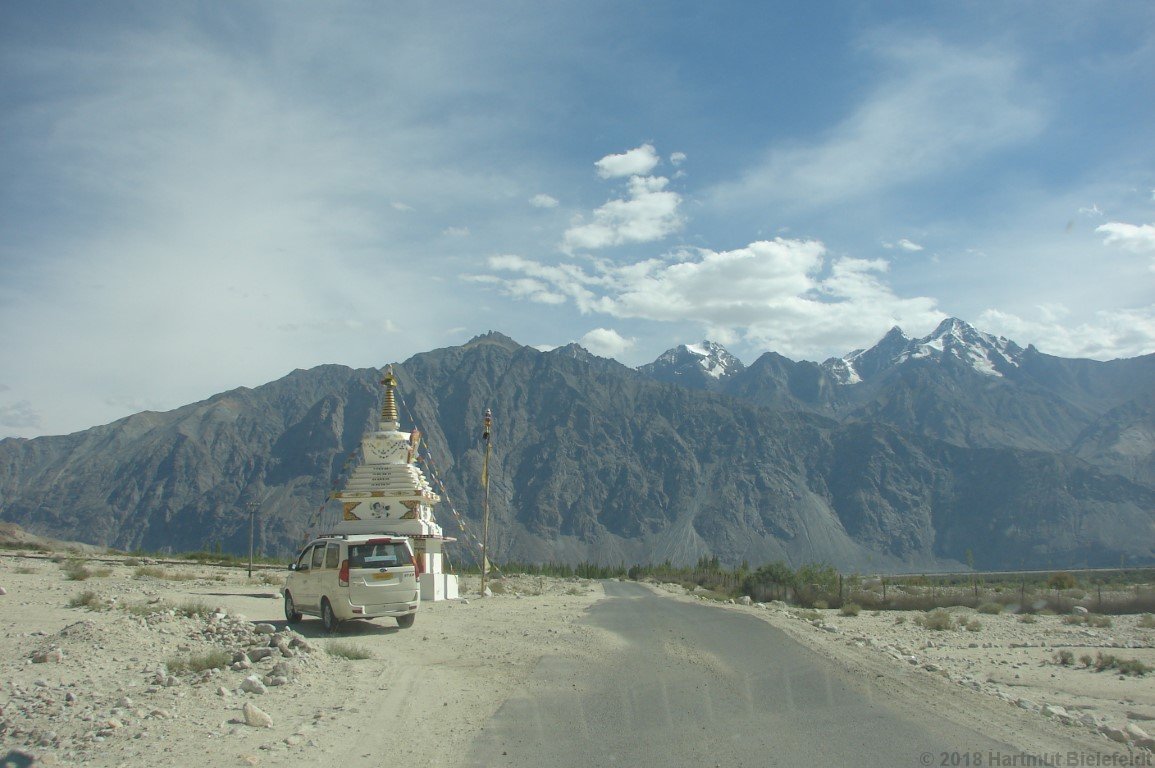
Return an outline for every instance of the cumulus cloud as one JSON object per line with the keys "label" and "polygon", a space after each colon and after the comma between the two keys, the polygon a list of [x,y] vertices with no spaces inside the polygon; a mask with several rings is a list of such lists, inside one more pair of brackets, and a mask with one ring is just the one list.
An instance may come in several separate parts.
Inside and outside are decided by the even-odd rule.
{"label": "cumulus cloud", "polygon": [[819,241],[776,238],[729,251],[687,248],[662,257],[621,264],[595,259],[589,265],[567,264],[551,265],[517,256],[491,257],[489,267],[497,273],[512,273],[513,277],[488,276],[484,279],[514,297],[524,290],[523,280],[536,281],[537,290],[568,298],[582,313],[667,322],[696,321],[713,337],[730,344],[735,338],[793,355],[812,354],[815,349],[845,352],[849,346],[870,344],[890,326],[927,327],[943,317],[930,298],[903,299],[895,295],[882,279],[889,266],[885,260],[837,258],[827,265],[825,246]]}
{"label": "cumulus cloud", "polygon": [[1155,253],[1155,224],[1134,225],[1120,222],[1110,222],[1097,227],[1095,231],[1105,235],[1103,242],[1107,245],[1117,246],[1135,253]]}
{"label": "cumulus cloud", "polygon": [[984,329],[1013,339],[1022,344],[1033,344],[1045,353],[1063,357],[1102,359],[1137,356],[1148,353],[1155,347],[1155,304],[1146,307],[1096,312],[1091,320],[1079,323],[1068,322],[1069,311],[1061,305],[1049,305],[1038,307],[1036,318],[1027,318],[989,308],[979,316],[979,323]]}
{"label": "cumulus cloud", "polygon": [[559,205],[559,201],[555,198],[547,194],[542,193],[533,196],[529,201],[530,205],[534,207],[547,209],[556,207]]}
{"label": "cumulus cloud", "polygon": [[649,174],[661,161],[653,146],[647,143],[623,153],[608,155],[595,162],[599,177],[606,179]]}
{"label": "cumulus cloud", "polygon": [[672,165],[677,166],[681,165],[687,158],[686,154],[682,152],[675,152],[670,155],[669,160]]}
{"label": "cumulus cloud", "polygon": [[666,177],[630,176],[626,198],[610,200],[592,213],[592,221],[578,221],[565,232],[562,247],[567,253],[577,249],[594,250],[627,243],[653,242],[679,230],[685,223],[680,213],[681,195],[666,188],[669,181]]}
{"label": "cumulus cloud", "polygon": [[590,331],[581,337],[579,344],[594,354],[604,357],[617,357],[631,349],[636,343],[636,339],[623,337],[616,330],[604,328],[597,328]]}

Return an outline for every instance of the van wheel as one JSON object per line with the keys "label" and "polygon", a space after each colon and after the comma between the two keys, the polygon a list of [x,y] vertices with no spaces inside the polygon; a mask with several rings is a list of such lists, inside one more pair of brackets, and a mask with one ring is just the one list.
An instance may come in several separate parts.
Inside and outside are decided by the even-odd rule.
{"label": "van wheel", "polygon": [[296,609],[291,593],[285,592],[284,607],[285,617],[288,623],[296,623],[302,620],[302,614],[298,611]]}
{"label": "van wheel", "polygon": [[411,613],[406,615],[397,617],[396,619],[399,627],[402,628],[408,628],[412,627],[415,621],[416,613]]}
{"label": "van wheel", "polygon": [[321,617],[324,628],[329,633],[335,633],[339,623],[334,614],[331,606],[327,598],[323,598],[321,608]]}

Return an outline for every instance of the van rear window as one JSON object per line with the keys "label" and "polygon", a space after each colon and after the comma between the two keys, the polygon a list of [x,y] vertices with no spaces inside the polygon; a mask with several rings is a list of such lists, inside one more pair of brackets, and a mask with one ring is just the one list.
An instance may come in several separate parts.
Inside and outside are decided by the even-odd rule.
{"label": "van rear window", "polygon": [[403,542],[382,542],[349,545],[349,563],[351,568],[380,568],[410,565],[411,561],[408,550]]}

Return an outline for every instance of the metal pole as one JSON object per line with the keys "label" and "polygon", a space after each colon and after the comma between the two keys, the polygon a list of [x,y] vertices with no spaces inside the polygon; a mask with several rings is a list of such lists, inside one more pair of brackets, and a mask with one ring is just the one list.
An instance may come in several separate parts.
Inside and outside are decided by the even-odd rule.
{"label": "metal pole", "polygon": [[489,475],[488,468],[490,448],[490,435],[492,423],[492,414],[490,409],[486,409],[484,417],[483,438],[485,445],[483,465],[483,522],[481,578],[480,595],[485,596],[488,568],[487,546],[488,541],[489,505]]}
{"label": "metal pole", "polygon": [[248,506],[250,513],[250,527],[249,548],[248,571],[248,578],[252,578],[254,545],[254,530],[255,514],[260,504],[257,502],[248,502]]}

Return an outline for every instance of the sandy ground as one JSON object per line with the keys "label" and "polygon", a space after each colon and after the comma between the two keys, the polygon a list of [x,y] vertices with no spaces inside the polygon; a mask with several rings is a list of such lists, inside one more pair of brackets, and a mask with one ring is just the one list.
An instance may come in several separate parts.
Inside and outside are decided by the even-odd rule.
{"label": "sandy ground", "polygon": [[[597,631],[577,624],[586,607],[604,594],[599,583],[520,577],[505,580],[504,593],[479,599],[476,579],[465,581],[465,600],[423,604],[414,627],[401,631],[391,619],[346,623],[333,638],[324,633],[319,621],[308,617],[287,634],[279,592],[281,571],[258,572],[249,580],[244,569],[156,564],[164,576],[139,575],[139,566],[120,559],[86,562],[93,575],[81,581],[67,579],[66,565],[42,555],[10,553],[0,556],[0,617],[0,764],[10,751],[33,755],[43,765],[139,766],[230,765],[380,765],[367,744],[408,765],[452,766],[476,733],[516,686],[522,684],[542,654],[589,655],[601,646]],[[286,658],[278,649],[250,669],[170,674],[167,663],[199,658],[213,650],[232,654],[278,642],[292,654]],[[287,680],[258,694],[240,690],[247,676],[271,682],[275,671]],[[266,713],[271,724],[246,725],[245,703]],[[349,647],[371,656],[353,661],[330,652]],[[90,591],[102,607],[68,607]],[[209,607],[208,616],[180,616],[180,607]]]}
{"label": "sandy ground", "polygon": [[[31,551],[0,554],[0,722],[0,760],[12,750],[33,755],[44,765],[136,766],[219,765],[378,765],[382,749],[411,766],[457,766],[469,744],[510,693],[525,682],[544,653],[594,662],[615,649],[615,639],[581,622],[584,611],[605,593],[597,582],[526,577],[499,581],[500,594],[479,599],[476,579],[464,582],[466,600],[423,604],[414,628],[400,631],[391,619],[349,623],[333,638],[313,618],[287,629],[278,590],[283,571],[260,571],[250,580],[243,569],[158,563],[148,571],[122,558],[91,559],[86,580],[69,579],[69,562]],[[1138,617],[1115,617],[1109,629],[1067,624],[1058,616],[1042,616],[1029,625],[1010,615],[980,615],[966,609],[956,609],[956,628],[939,632],[916,625],[913,613],[880,612],[847,617],[834,610],[806,613],[780,605],[718,605],[718,610],[743,611],[776,626],[848,670],[885,682],[898,700],[990,733],[1038,754],[1069,746],[1143,757],[1146,734],[1155,732],[1155,673],[1140,677],[1084,669],[1079,657],[1107,653],[1155,666],[1155,629],[1140,627]],[[259,656],[258,647],[271,650],[249,668],[177,672],[177,666],[216,651],[233,658]],[[680,600],[699,600],[673,584],[652,587]],[[975,631],[957,628],[957,616],[982,623]],[[350,648],[370,657],[350,660],[339,654]],[[1071,651],[1072,665],[1056,663],[1060,651]],[[88,605],[69,607],[86,596]]]}

